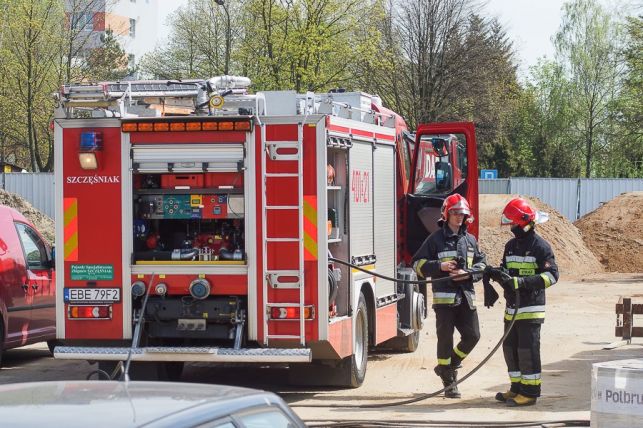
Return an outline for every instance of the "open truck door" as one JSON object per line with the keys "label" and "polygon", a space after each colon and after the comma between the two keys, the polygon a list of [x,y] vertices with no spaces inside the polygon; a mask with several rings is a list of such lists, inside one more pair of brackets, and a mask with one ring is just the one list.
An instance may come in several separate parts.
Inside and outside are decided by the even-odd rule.
{"label": "open truck door", "polygon": [[474,123],[468,122],[453,122],[448,123],[421,124],[416,132],[406,199],[405,212],[406,233],[405,240],[405,255],[408,263],[430,233],[438,229],[441,207],[445,198],[454,193],[460,194],[468,200],[475,220],[469,227],[469,232],[478,237],[478,210],[477,151]]}

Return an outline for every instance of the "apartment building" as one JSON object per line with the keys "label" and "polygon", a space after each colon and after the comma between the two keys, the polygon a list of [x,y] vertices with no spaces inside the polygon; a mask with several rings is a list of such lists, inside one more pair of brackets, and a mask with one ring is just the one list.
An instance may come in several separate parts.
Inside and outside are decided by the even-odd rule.
{"label": "apartment building", "polygon": [[130,67],[137,65],[144,54],[153,50],[158,37],[159,28],[158,17],[158,2],[167,0],[65,0],[68,21],[78,30],[77,42],[82,46],[79,55],[81,56],[89,50],[101,46],[106,31],[111,30],[116,37],[127,54]]}

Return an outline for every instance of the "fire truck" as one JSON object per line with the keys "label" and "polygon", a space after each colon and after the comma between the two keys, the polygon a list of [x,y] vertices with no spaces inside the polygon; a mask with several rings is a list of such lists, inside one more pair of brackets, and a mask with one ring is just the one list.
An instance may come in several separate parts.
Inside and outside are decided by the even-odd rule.
{"label": "fire truck", "polygon": [[411,134],[401,116],[383,106],[380,98],[359,92],[299,93],[292,91],[249,92],[250,80],[240,76],[221,76],[206,80],[109,82],[98,84],[64,85],[56,95],[55,132],[56,228],[57,256],[57,358],[96,361],[105,371],[124,361],[148,375],[164,378],[177,378],[186,362],[288,364],[293,372],[319,374],[323,384],[357,387],[364,381],[369,349],[381,347],[409,352],[416,350],[427,311],[427,285],[398,281],[416,279],[409,265],[412,255],[435,225],[443,199],[455,191],[467,196],[477,212],[477,169],[474,128],[470,123],[422,125]]}

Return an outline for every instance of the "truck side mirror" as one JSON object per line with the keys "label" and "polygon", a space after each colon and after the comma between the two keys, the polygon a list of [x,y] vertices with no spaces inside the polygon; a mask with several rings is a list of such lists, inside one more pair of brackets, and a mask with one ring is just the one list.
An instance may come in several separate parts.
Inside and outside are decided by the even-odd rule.
{"label": "truck side mirror", "polygon": [[443,138],[435,137],[431,139],[431,141],[432,145],[435,156],[440,157],[447,156],[448,154],[448,141]]}
{"label": "truck side mirror", "polygon": [[451,188],[452,170],[451,165],[447,162],[439,161],[435,163],[435,172],[436,186],[436,190],[450,190]]}

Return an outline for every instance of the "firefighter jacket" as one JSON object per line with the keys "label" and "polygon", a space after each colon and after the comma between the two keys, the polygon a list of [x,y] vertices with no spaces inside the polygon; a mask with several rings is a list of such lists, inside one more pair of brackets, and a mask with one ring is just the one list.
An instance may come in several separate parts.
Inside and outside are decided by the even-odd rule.
{"label": "firefighter jacket", "polygon": [[556,283],[559,277],[559,273],[550,244],[532,230],[523,237],[511,239],[506,245],[503,257],[502,266],[507,269],[512,277],[523,277],[524,285],[519,288],[520,303],[518,308],[515,307],[515,289],[508,287],[504,287],[504,296],[506,300],[505,320],[510,322],[517,308],[516,321],[521,320],[540,323],[544,322],[545,312],[545,290]]}
{"label": "firefighter jacket", "polygon": [[[413,267],[419,277],[435,279],[448,277],[450,273],[440,270],[440,264],[446,261],[455,260],[459,262],[458,268],[467,269],[483,270],[486,265],[486,257],[479,249],[477,242],[474,236],[466,232],[466,226],[462,226],[458,234],[454,233],[445,223],[442,228],[435,231],[425,240],[413,259]],[[475,309],[475,292],[472,278],[460,281],[445,280],[432,284],[433,300],[433,307],[435,308],[459,305],[464,297],[471,309]]]}

